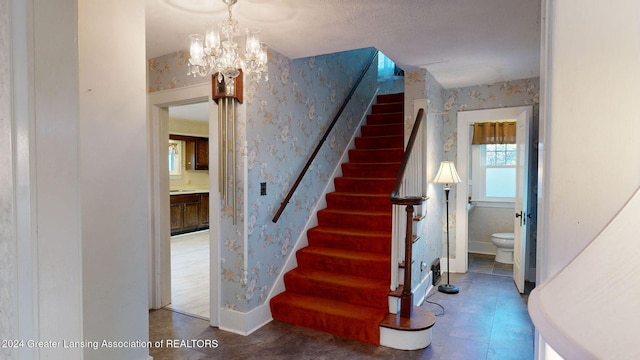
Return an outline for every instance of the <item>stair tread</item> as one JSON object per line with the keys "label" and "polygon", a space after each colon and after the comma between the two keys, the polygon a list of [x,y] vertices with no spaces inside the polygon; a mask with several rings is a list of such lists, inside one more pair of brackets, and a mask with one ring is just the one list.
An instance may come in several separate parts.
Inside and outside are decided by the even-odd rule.
{"label": "stair tread", "polygon": [[321,255],[344,259],[368,259],[372,261],[380,261],[389,262],[389,255],[385,254],[370,252],[356,251],[344,249],[334,248],[315,246],[309,246],[299,250],[299,252],[305,252],[305,253]]}
{"label": "stair tread", "polygon": [[338,209],[328,208],[323,209],[318,211],[321,212],[336,214],[350,215],[371,216],[389,216],[391,213],[391,211],[378,211],[360,210]]}
{"label": "stair tread", "polygon": [[366,148],[361,148],[351,149],[351,150],[367,152],[371,152],[390,151],[397,151],[399,150],[404,151],[402,147],[393,147],[389,148],[372,148],[374,149]]}
{"label": "stair tread", "polygon": [[393,177],[366,177],[342,176],[341,179],[349,180],[362,181],[385,181],[394,180],[397,178]]}
{"label": "stair tread", "polygon": [[355,229],[343,228],[324,226],[317,226],[309,230],[312,231],[337,234],[357,236],[391,236],[391,231],[373,230]]}
{"label": "stair tread", "polygon": [[[375,135],[363,136],[359,136],[359,138],[375,139],[379,138],[380,139],[399,138],[404,138],[403,134],[390,134],[388,135]],[[369,125],[370,126],[384,126],[388,124],[385,124],[381,125],[377,124]]]}
{"label": "stair tread", "polygon": [[389,312],[377,308],[352,304],[345,302],[324,298],[316,297],[297,293],[285,292],[274,297],[272,301],[293,304],[292,306],[318,312],[336,315],[343,317],[361,320],[366,319],[370,319],[379,323]]}
{"label": "stair tread", "polygon": [[435,325],[436,319],[433,313],[419,306],[413,306],[413,314],[410,319],[401,317],[400,314],[393,314],[389,313],[380,324],[381,327],[405,331],[419,331],[431,328]]}
{"label": "stair tread", "polygon": [[367,289],[364,291],[375,290],[381,290],[387,292],[389,291],[388,282],[385,280],[359,276],[332,272],[307,268],[297,268],[286,274],[293,276],[303,277],[316,282],[320,282],[332,284],[337,286],[358,288],[361,289]]}
{"label": "stair tread", "polygon": [[332,192],[327,195],[329,195],[334,196],[332,195],[343,196],[361,197],[382,198],[388,198],[391,196],[387,194],[373,193],[361,193],[347,192],[343,192],[335,191],[337,192]]}

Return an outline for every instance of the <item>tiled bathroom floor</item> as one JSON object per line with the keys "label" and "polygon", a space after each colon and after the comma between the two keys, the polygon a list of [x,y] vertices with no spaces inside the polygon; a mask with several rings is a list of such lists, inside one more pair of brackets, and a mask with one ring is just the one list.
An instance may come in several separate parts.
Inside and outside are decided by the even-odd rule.
{"label": "tiled bathroom floor", "polygon": [[472,272],[489,274],[501,276],[513,276],[513,265],[509,264],[504,264],[495,262],[495,255],[468,253],[468,270]]}
{"label": "tiled bathroom floor", "polygon": [[[407,351],[396,350],[355,341],[273,320],[247,337],[223,331],[209,326],[208,321],[163,309],[150,312],[150,340],[177,339],[189,340],[202,339],[217,340],[217,347],[199,348],[151,348],[150,353],[155,360],[182,359],[360,359],[432,359],[443,360],[470,359],[533,360],[533,327],[528,314],[524,297],[518,293],[511,277],[494,274],[495,266],[491,270],[485,263],[483,272],[470,271],[465,274],[451,274],[451,283],[459,287],[461,293],[453,295],[438,292],[435,288],[429,293],[428,301],[421,305],[437,315],[430,346],[423,350]],[[447,281],[444,273],[441,282]]]}

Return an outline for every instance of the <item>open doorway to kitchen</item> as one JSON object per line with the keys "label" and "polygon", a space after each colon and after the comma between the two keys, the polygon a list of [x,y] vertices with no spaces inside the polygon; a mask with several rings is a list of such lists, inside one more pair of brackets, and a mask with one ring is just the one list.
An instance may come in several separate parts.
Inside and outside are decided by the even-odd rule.
{"label": "open doorway to kitchen", "polygon": [[209,223],[209,178],[208,155],[209,120],[208,101],[184,105],[172,105],[168,107],[169,118],[168,123],[169,135],[167,139],[168,149],[169,204],[170,222],[171,303],[165,307],[171,310],[209,320],[210,311],[210,281],[209,258],[210,246]]}
{"label": "open doorway to kitchen", "polygon": [[[208,319],[211,326],[218,326],[219,292],[219,207],[210,205],[219,203],[218,191],[209,194],[208,190],[218,188],[217,176],[209,176],[208,168],[217,169],[217,143],[207,141],[218,137],[210,134],[218,129],[207,125],[217,121],[216,105],[210,99],[211,85],[206,83],[180,89],[161,91],[149,94],[150,180],[152,184],[151,208],[150,281],[149,308],[154,309],[169,307],[173,310]],[[191,119],[183,113],[195,112],[199,107],[201,114],[197,115],[201,120]],[[186,120],[188,126],[172,124],[174,119]],[[209,148],[215,152],[209,157]]]}

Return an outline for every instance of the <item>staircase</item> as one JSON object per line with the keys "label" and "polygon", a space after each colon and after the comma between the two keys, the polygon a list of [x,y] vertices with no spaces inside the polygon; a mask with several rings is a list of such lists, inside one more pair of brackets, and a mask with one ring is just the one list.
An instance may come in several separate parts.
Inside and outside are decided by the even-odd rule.
{"label": "staircase", "polygon": [[404,111],[403,94],[378,95],[377,101],[361,130],[361,136],[355,139],[355,149],[349,151],[349,163],[342,164],[343,176],[334,180],[336,191],[326,195],[327,207],[317,213],[319,226],[309,230],[307,235],[309,245],[296,253],[298,267],[285,274],[284,279],[286,291],[274,297],[270,303],[273,318],[282,321],[378,345],[380,341],[380,324],[389,313],[390,259],[392,222],[390,196],[403,154]]}

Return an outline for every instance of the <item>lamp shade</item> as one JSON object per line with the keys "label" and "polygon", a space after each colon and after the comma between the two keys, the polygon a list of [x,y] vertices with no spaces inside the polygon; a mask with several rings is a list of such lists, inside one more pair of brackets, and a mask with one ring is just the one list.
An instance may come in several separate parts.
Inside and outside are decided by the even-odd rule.
{"label": "lamp shade", "polygon": [[460,183],[461,180],[456,170],[454,163],[450,161],[444,161],[440,163],[440,167],[434,179],[433,183],[440,184],[449,184]]}

